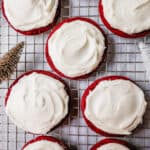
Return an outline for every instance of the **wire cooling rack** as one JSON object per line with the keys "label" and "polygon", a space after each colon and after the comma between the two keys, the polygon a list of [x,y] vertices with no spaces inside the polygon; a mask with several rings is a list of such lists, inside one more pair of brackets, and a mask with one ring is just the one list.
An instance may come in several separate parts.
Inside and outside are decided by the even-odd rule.
{"label": "wire cooling rack", "polygon": [[[108,38],[108,50],[107,57],[105,61],[102,66],[98,69],[96,73],[92,74],[88,79],[77,81],[73,81],[65,79],[69,86],[71,91],[73,106],[71,109],[70,115],[68,118],[61,126],[48,135],[52,135],[60,139],[65,141],[65,143],[69,145],[71,150],[89,150],[91,146],[104,137],[102,137],[96,134],[89,129],[83,120],[80,108],[80,99],[85,89],[91,82],[100,77],[107,75],[123,75],[128,77],[132,79],[138,83],[144,90],[146,94],[149,103],[150,89],[150,85],[147,79],[146,74],[141,58],[140,53],[137,47],[137,42],[144,39],[135,39],[130,40],[121,38],[112,34],[104,27],[99,18],[98,11],[98,0],[62,0],[62,7],[61,16],[60,20],[70,17],[75,16],[79,16],[88,17],[98,22],[104,30]],[[20,150],[24,143],[36,136],[24,132],[13,125],[7,117],[5,113],[4,106],[4,99],[7,89],[12,82],[20,75],[25,72],[34,69],[42,69],[50,71],[50,69],[46,62],[44,52],[45,43],[49,32],[36,36],[32,36],[28,37],[21,35],[12,30],[0,14],[0,54],[1,56],[6,52],[13,46],[20,41],[26,41],[26,46],[22,55],[21,60],[17,67],[16,72],[8,82],[5,82],[0,85],[0,150]],[[139,150],[150,150],[150,105],[148,104],[147,112],[144,119],[144,123],[135,131],[133,135],[122,138],[128,141],[138,147]],[[150,43],[150,39],[147,38],[147,44]]]}

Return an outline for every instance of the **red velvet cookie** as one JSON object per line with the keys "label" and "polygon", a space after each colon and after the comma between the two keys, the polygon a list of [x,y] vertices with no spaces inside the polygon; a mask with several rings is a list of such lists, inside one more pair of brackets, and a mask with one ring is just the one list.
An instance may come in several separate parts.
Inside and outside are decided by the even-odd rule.
{"label": "red velvet cookie", "polygon": [[[70,18],[63,21],[55,27],[49,36],[46,45],[46,51],[45,49],[46,54],[46,58],[48,63],[53,70],[58,74],[63,77],[64,77],[77,80],[78,79],[87,78],[91,73],[92,72],[96,70],[98,66],[102,63],[105,57],[107,44],[105,36],[103,31],[100,27],[96,22],[92,20],[87,18],[76,17],[74,18]],[[92,27],[94,32],[99,32],[97,33],[102,35],[104,41],[103,42],[98,39],[97,40],[102,43],[104,47],[106,48],[102,47],[103,51],[101,55],[99,54],[97,59],[100,59],[97,65],[93,65],[95,66],[87,72],[89,73],[77,73],[73,74],[74,72],[75,71],[81,69],[75,69],[77,68],[92,61],[92,59],[85,63],[85,62],[79,65],[78,64],[82,59],[83,55],[88,57],[89,50],[87,45],[81,45],[86,41],[83,41],[85,37],[84,32],[82,36],[81,37],[81,32],[83,32],[79,30],[83,27],[84,29],[84,25],[86,26],[87,24],[87,30],[88,30],[92,29],[89,27]],[[91,45],[90,40],[95,40],[95,33],[91,33],[89,36],[90,33],[86,33],[87,37],[85,38],[92,38],[88,41]],[[91,53],[96,53],[91,47]],[[49,42],[53,40],[52,44],[50,46]],[[60,69],[60,68],[64,68],[66,69],[65,71]],[[53,56],[49,53],[53,53],[53,55],[57,55],[58,56]],[[78,56],[82,57],[78,61]],[[74,75],[67,75],[69,74],[73,73],[72,74]],[[62,46],[64,48],[59,48]],[[54,51],[53,47],[54,48],[56,49]],[[80,48],[82,49],[80,51],[79,47]],[[58,66],[60,67],[58,69],[57,65]],[[69,55],[69,51],[71,51],[70,53]],[[66,68],[70,68],[67,70]],[[69,70],[73,70],[72,72]],[[61,55],[64,54],[64,56]],[[79,24],[81,23],[82,25]],[[75,48],[73,47],[76,46]],[[66,59],[65,57],[66,54]],[[81,75],[76,75],[79,74]]]}
{"label": "red velvet cookie", "polygon": [[147,30],[142,31],[142,32],[130,34],[123,31],[119,29],[112,27],[112,25],[108,22],[110,21],[106,19],[104,12],[104,8],[102,2],[104,0],[99,0],[99,13],[102,21],[107,28],[113,33],[119,36],[126,38],[137,38],[145,36],[150,33],[150,30],[149,29]]}
{"label": "red velvet cookie", "polygon": [[124,141],[116,139],[105,139],[103,140],[102,140],[97,143],[93,146],[92,146],[91,150],[97,150],[97,149],[102,147],[103,146],[109,144],[113,144],[111,143],[115,144],[118,144],[123,146],[131,150],[135,150],[135,147],[131,146],[130,144]]}
{"label": "red velvet cookie", "polygon": [[8,23],[16,32],[26,35],[35,35],[40,34],[47,31],[51,29],[55,26],[60,15],[61,7],[61,0],[58,0],[58,4],[55,16],[52,22],[53,23],[47,24],[47,25],[36,28],[34,28],[27,30],[24,31],[24,30],[19,29],[13,25],[13,23],[9,20],[8,16],[7,16],[5,11],[6,11],[4,6],[5,0],[2,0],[2,12],[4,17]]}
{"label": "red velvet cookie", "polygon": [[[131,131],[136,128],[138,124],[141,123],[143,116],[144,115],[147,103],[146,103],[143,91],[132,81],[125,77],[119,76],[107,76],[109,77],[104,77],[97,80],[92,83],[85,91],[82,97],[81,108],[83,115],[84,118],[88,126],[94,131],[99,134],[106,136],[115,136],[126,135],[131,134]],[[138,120],[134,119],[138,122],[135,123],[134,121],[130,124],[130,120],[129,122],[131,116],[133,117],[131,120],[135,117],[136,119],[137,115],[141,116],[137,119]],[[138,112],[140,108],[138,107],[140,104],[141,108],[140,112]],[[127,128],[126,127],[127,124],[128,126],[128,120],[130,125]],[[124,122],[127,122],[125,126]],[[135,116],[132,114],[136,114]],[[131,111],[134,110],[133,112]]]}
{"label": "red velvet cookie", "polygon": [[38,143],[42,141],[53,142],[51,143],[57,144],[65,150],[68,150],[68,147],[63,143],[57,139],[53,137],[49,136],[40,136],[28,142],[23,146],[22,150],[24,150],[33,144],[36,144],[38,141]]}
{"label": "red velvet cookie", "polygon": [[[42,70],[32,70],[34,71],[27,72],[15,80],[9,88],[8,91],[6,95],[5,102],[6,112],[9,117],[14,124],[20,128],[28,132],[36,134],[45,134],[50,131],[54,129],[61,124],[68,115],[69,113],[69,106],[70,108],[68,89],[65,83],[57,76],[56,75],[46,71]],[[16,109],[13,107],[18,107],[16,106],[20,105],[20,109]],[[23,117],[24,118],[22,123],[22,121],[18,115],[19,113],[22,119]],[[12,117],[12,108],[15,109],[13,115]],[[18,99],[20,99],[19,102],[21,104],[18,104]],[[57,101],[53,101],[53,99],[57,99]],[[32,94],[33,90],[34,88],[34,93]],[[21,125],[24,123],[25,121],[25,125]],[[28,89],[29,87],[30,85],[30,90]],[[21,101],[25,101],[25,103],[23,102]],[[58,109],[59,107],[59,111],[57,111]],[[14,94],[19,93],[16,95]],[[62,114],[59,113],[62,112]],[[59,90],[56,89],[58,88]],[[32,113],[29,112],[31,111]],[[43,115],[41,114],[44,113]],[[26,114],[31,114],[29,115]],[[44,117],[45,119],[43,120]]]}

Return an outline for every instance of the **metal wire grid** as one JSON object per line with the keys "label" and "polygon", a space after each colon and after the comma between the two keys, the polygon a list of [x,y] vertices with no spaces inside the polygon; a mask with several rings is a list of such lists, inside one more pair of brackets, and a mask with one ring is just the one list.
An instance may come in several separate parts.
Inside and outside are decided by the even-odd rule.
{"label": "metal wire grid", "polygon": [[[137,82],[144,90],[147,96],[148,103],[149,101],[148,97],[150,96],[150,85],[148,82],[145,70],[143,66],[140,54],[137,47],[137,42],[144,39],[138,39],[134,40],[124,39],[114,35],[107,30],[100,21],[97,8],[98,6],[98,0],[62,0],[62,11],[60,20],[70,17],[75,16],[79,16],[88,17],[98,22],[104,30],[108,38],[108,50],[107,57],[105,61],[101,67],[87,79],[78,81],[73,81],[65,79],[69,86],[70,87],[73,106],[71,109],[70,115],[66,121],[56,130],[48,134],[59,138],[60,139],[65,141],[70,147],[70,149],[87,150],[94,144],[99,140],[105,138],[96,134],[89,129],[83,120],[80,108],[80,99],[85,88],[93,81],[98,78],[102,76],[113,74],[118,75],[122,75],[127,76]],[[0,85],[0,150],[20,150],[24,143],[36,136],[31,134],[26,133],[19,129],[11,123],[5,114],[4,105],[4,99],[7,89],[12,82],[20,75],[25,72],[34,69],[42,69],[50,71],[50,69],[46,62],[45,58],[44,53],[45,42],[47,38],[49,32],[43,34],[38,36],[34,36],[28,37],[21,35],[12,30],[0,14],[0,52],[1,56],[6,52],[13,46],[20,41],[25,41],[26,45],[20,61],[17,67],[16,72],[8,82],[5,82]],[[141,150],[150,150],[150,105],[148,104],[147,112],[144,119],[144,123],[135,131],[133,135],[122,138],[137,146]],[[150,41],[147,37],[147,44],[150,44]]]}

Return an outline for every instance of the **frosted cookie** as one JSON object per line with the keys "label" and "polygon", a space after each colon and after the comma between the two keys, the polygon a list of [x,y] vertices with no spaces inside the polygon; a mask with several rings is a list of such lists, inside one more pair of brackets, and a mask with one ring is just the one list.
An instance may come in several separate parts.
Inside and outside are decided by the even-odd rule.
{"label": "frosted cookie", "polygon": [[135,147],[132,146],[128,143],[124,141],[116,139],[105,139],[103,140],[102,140],[94,145],[91,149],[92,150],[135,150]]}
{"label": "frosted cookie", "polygon": [[53,137],[45,136],[40,136],[28,142],[23,146],[22,150],[68,150],[67,146],[65,145],[60,141]]}
{"label": "frosted cookie", "polygon": [[60,13],[60,0],[44,0],[46,1],[38,0],[10,0],[3,0],[2,3],[2,8],[3,14],[6,19],[12,28],[18,32],[27,35],[33,35],[41,33],[46,31],[52,28],[56,22],[58,17]]}
{"label": "frosted cookie", "polygon": [[124,0],[100,0],[99,3],[99,10],[101,18],[106,27],[111,31],[116,34],[123,37],[128,38],[134,38],[143,36],[149,33],[150,33],[150,18],[148,14],[149,14],[150,6],[150,1],[148,0]]}
{"label": "frosted cookie", "polygon": [[146,107],[147,103],[145,99],[143,91],[134,83],[130,80],[124,77],[118,76],[109,76],[97,80],[90,85],[85,91],[82,98],[82,103],[81,105],[84,118],[90,128],[94,131],[100,134],[107,135],[128,135],[142,122]]}
{"label": "frosted cookie", "polygon": [[71,79],[78,79],[88,77],[88,75],[96,69],[100,64],[103,60],[106,50],[106,40],[102,30],[97,23],[91,20],[92,19],[82,18],[72,18],[65,20],[55,27],[53,31],[50,34],[47,41],[46,48],[46,57],[50,67],[60,75]]}
{"label": "frosted cookie", "polygon": [[15,80],[8,90],[5,101],[6,111],[6,113],[12,122],[18,127],[24,130],[25,131],[37,134],[46,134],[46,133],[54,128],[64,120],[68,113],[69,97],[66,91],[66,87],[62,81],[55,75],[51,73],[46,71],[38,70],[39,71],[34,71],[28,72],[22,75],[22,76]]}

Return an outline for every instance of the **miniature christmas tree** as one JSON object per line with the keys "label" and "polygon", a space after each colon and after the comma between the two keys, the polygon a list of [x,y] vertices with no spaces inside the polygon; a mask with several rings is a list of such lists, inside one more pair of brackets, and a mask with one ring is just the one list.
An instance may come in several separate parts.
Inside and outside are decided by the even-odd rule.
{"label": "miniature christmas tree", "polygon": [[1,59],[0,57],[0,82],[3,82],[1,81],[6,80],[10,78],[10,77],[14,72],[16,68],[17,64],[18,63],[22,52],[22,48],[24,47],[24,42],[20,42],[22,43],[18,43],[15,47],[10,50],[5,54],[4,55]]}

